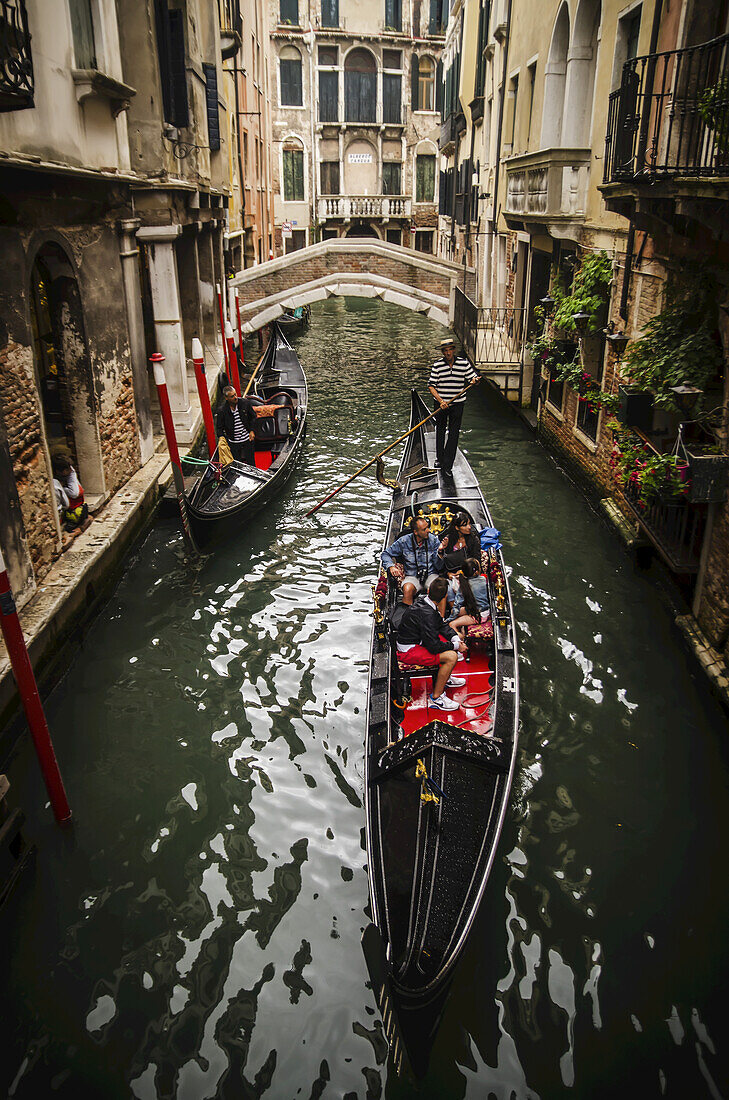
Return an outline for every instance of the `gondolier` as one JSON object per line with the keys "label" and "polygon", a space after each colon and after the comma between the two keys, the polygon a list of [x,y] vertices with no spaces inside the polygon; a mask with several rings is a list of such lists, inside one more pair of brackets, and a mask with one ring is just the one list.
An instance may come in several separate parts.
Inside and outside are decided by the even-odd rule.
{"label": "gondolier", "polygon": [[233,386],[227,386],[224,390],[225,403],[218,414],[217,421],[217,430],[219,438],[224,436],[229,445],[234,459],[252,464],[254,460],[253,441],[255,437],[254,427],[255,417],[250,401],[246,398],[239,398]]}
{"label": "gondolier", "polygon": [[[466,358],[456,355],[455,340],[450,336],[441,341],[442,358],[433,364],[429,378],[428,388],[435,401],[435,408],[442,410],[436,418],[436,459],[443,476],[451,477],[453,464],[458,446],[460,427],[466,398],[465,394],[454,400],[459,393],[470,384],[474,386],[479,380],[479,376]],[[453,402],[447,409],[443,407],[453,399]]]}

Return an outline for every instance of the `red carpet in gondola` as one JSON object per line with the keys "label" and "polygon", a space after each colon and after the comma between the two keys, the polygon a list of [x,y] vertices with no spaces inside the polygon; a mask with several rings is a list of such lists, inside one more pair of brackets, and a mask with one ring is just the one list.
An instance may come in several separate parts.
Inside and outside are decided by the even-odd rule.
{"label": "red carpet in gondola", "polygon": [[491,713],[493,675],[487,653],[471,651],[469,661],[461,659],[456,665],[454,675],[466,678],[466,686],[459,688],[446,690],[446,695],[458,702],[465,700],[467,704],[454,711],[445,711],[428,706],[428,697],[432,689],[432,676],[425,674],[412,676],[412,701],[406,708],[402,721],[402,727],[406,736],[432,721],[437,720],[486,736],[492,731],[493,721]]}

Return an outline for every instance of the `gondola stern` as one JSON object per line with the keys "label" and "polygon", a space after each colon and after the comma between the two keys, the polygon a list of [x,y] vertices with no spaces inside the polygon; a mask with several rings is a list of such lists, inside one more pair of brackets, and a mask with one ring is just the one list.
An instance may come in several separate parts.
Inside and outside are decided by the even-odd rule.
{"label": "gondola stern", "polygon": [[433,1041],[441,1019],[446,993],[439,997],[435,1006],[431,1003],[422,1007],[415,1004],[408,1005],[394,986],[381,933],[375,925],[370,922],[362,936],[362,948],[377,1003],[394,1068],[399,1076],[409,1076],[419,1081],[423,1079],[427,1073]]}

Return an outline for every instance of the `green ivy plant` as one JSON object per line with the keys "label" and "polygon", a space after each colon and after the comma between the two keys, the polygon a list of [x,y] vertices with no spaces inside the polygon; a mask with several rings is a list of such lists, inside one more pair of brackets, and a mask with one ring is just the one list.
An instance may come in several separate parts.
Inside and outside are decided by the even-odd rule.
{"label": "green ivy plant", "polygon": [[597,253],[588,253],[584,254],[579,267],[575,273],[571,290],[567,292],[558,279],[554,281],[552,292],[555,302],[555,308],[552,318],[552,329],[568,336],[575,336],[577,331],[574,320],[575,313],[588,313],[591,317],[588,333],[595,334],[605,325],[604,314],[609,297],[610,286],[612,281],[612,262],[607,252],[601,251]]}
{"label": "green ivy plant", "polygon": [[718,295],[715,280],[703,270],[684,270],[680,279],[669,285],[665,308],[648,321],[641,337],[629,346],[621,364],[621,377],[638,389],[652,391],[656,406],[679,412],[671,387],[689,385],[703,390],[722,366],[722,355],[716,336]]}
{"label": "green ivy plant", "polygon": [[711,87],[706,89],[700,97],[698,107],[700,116],[705,124],[714,134],[717,148],[723,153],[729,152],[729,79],[723,78]]}

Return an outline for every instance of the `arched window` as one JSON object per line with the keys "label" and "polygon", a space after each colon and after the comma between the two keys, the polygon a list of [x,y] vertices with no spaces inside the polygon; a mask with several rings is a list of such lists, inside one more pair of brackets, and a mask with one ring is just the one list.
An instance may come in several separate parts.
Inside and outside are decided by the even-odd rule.
{"label": "arched window", "polygon": [[435,173],[436,157],[432,146],[427,142],[421,144],[417,150],[415,160],[415,203],[435,203]]}
{"label": "arched window", "polygon": [[581,0],[575,16],[573,35],[568,58],[565,82],[567,90],[565,101],[561,144],[566,147],[585,148],[589,146],[601,8],[600,0]]}
{"label": "arched window", "polygon": [[280,101],[282,106],[303,106],[302,79],[302,67],[301,56],[298,50],[292,46],[286,46],[280,52]]}
{"label": "arched window", "polygon": [[545,71],[544,90],[544,102],[541,144],[543,148],[552,148],[561,146],[567,59],[570,31],[568,5],[564,3],[559,12],[554,29]]}
{"label": "arched window", "polygon": [[362,49],[354,49],[347,56],[345,60],[345,122],[376,122],[377,88],[377,80],[375,59],[369,51]]}
{"label": "arched window", "polygon": [[304,182],[304,156],[303,143],[297,138],[289,138],[284,142],[283,151],[283,201],[304,201],[305,197]]}

